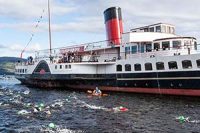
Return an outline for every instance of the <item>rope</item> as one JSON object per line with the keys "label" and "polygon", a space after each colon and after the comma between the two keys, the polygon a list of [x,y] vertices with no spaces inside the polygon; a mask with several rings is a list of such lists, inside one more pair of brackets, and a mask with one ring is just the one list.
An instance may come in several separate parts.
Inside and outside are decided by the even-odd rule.
{"label": "rope", "polygon": [[[28,46],[31,42],[33,40],[34,34],[35,33],[31,33],[31,36],[28,42],[24,48],[21,53],[20,58],[22,58],[23,54]],[[38,20],[35,26],[35,30],[36,29],[39,27],[39,23],[40,23],[43,17],[43,15],[45,11],[43,8],[42,14]]]}

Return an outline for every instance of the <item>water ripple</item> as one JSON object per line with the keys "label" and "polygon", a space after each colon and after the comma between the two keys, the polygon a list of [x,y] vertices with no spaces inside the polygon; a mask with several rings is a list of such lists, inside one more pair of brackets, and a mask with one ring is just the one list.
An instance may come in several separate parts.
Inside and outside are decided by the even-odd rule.
{"label": "water ripple", "polygon": [[[78,133],[87,132],[91,133],[98,132],[114,132],[118,133],[127,132],[164,132],[200,132],[200,99],[197,97],[186,97],[154,95],[118,93],[111,93],[106,97],[93,97],[89,96],[84,92],[74,91],[60,90],[29,88],[23,85],[20,85],[18,80],[13,79],[0,80],[0,132],[19,132],[23,133],[32,132],[61,132]],[[189,120],[182,123],[176,119],[180,116],[184,116],[189,118]],[[120,105],[129,109],[125,112],[120,112]],[[51,123],[55,124],[54,128],[48,126]]]}

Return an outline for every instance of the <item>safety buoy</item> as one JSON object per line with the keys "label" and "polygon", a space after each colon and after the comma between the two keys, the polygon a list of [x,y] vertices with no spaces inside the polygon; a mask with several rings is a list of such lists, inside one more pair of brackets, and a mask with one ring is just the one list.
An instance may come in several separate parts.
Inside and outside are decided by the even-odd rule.
{"label": "safety buoy", "polygon": [[122,107],[120,107],[120,111],[124,112],[129,110],[127,109],[129,108]]}

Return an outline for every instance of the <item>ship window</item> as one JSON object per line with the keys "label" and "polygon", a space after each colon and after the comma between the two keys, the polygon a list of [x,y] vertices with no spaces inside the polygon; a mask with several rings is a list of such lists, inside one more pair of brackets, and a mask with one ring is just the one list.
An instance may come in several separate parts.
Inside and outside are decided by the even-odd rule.
{"label": "ship window", "polygon": [[24,73],[24,69],[22,69],[22,73]]}
{"label": "ship window", "polygon": [[190,46],[191,45],[191,41],[189,40],[185,40],[184,42],[184,46]]}
{"label": "ship window", "polygon": [[65,69],[68,69],[68,65],[65,65]]}
{"label": "ship window", "polygon": [[154,27],[150,27],[149,30],[150,32],[154,32]]}
{"label": "ship window", "polygon": [[196,59],[197,67],[200,68],[200,59],[198,59],[197,61]]}
{"label": "ship window", "polygon": [[125,48],[125,52],[126,54],[130,54],[130,46],[126,47]]}
{"label": "ship window", "polygon": [[55,65],[55,69],[57,69],[57,65]]}
{"label": "ship window", "polygon": [[184,60],[183,62],[182,60],[182,65],[183,69],[193,68],[192,67],[192,62],[189,60]]}
{"label": "ship window", "polygon": [[173,61],[169,62],[168,63],[169,69],[178,69],[177,62]]}
{"label": "ship window", "polygon": [[160,43],[154,43],[154,50],[158,51],[160,48]]}
{"label": "ship window", "polygon": [[131,65],[130,64],[126,64],[125,67],[125,71],[131,71]]}
{"label": "ship window", "polygon": [[164,70],[165,69],[164,66],[164,62],[157,62],[156,65],[156,69],[159,70]]}
{"label": "ship window", "polygon": [[197,42],[195,40],[194,45],[194,49],[197,50]]}
{"label": "ship window", "polygon": [[137,53],[137,46],[132,46],[131,49],[131,53],[133,54]]}
{"label": "ship window", "polygon": [[144,28],[144,32],[148,32],[148,28]]}
{"label": "ship window", "polygon": [[150,44],[146,44],[146,52],[151,52],[152,48],[152,45]]}
{"label": "ship window", "polygon": [[156,32],[161,32],[161,26],[156,26]]}
{"label": "ship window", "polygon": [[122,71],[122,65],[117,65],[116,71],[117,70],[118,71]]}
{"label": "ship window", "polygon": [[141,64],[135,64],[134,67],[135,71],[141,71]]}
{"label": "ship window", "polygon": [[60,69],[62,69],[62,65],[60,65]]}
{"label": "ship window", "polygon": [[152,64],[150,63],[145,63],[145,70],[152,70]]}
{"label": "ship window", "polygon": [[71,69],[71,65],[69,65],[69,69]]}
{"label": "ship window", "polygon": [[173,41],[173,48],[179,49],[181,46],[181,41],[179,40],[175,41]]}
{"label": "ship window", "polygon": [[144,53],[144,46],[145,45],[141,44],[141,53]]}
{"label": "ship window", "polygon": [[165,50],[169,49],[170,47],[170,42],[168,41],[164,41],[166,42],[162,42],[162,49]]}

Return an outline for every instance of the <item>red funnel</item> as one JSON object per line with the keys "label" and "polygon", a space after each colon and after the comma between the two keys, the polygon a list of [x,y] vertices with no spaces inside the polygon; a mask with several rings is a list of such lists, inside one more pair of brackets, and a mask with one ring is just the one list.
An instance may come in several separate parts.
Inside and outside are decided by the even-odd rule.
{"label": "red funnel", "polygon": [[119,45],[121,44],[121,40],[123,29],[122,23],[121,8],[119,7],[113,7],[106,9],[104,12],[105,23],[107,35],[107,39],[109,40],[109,45]]}

